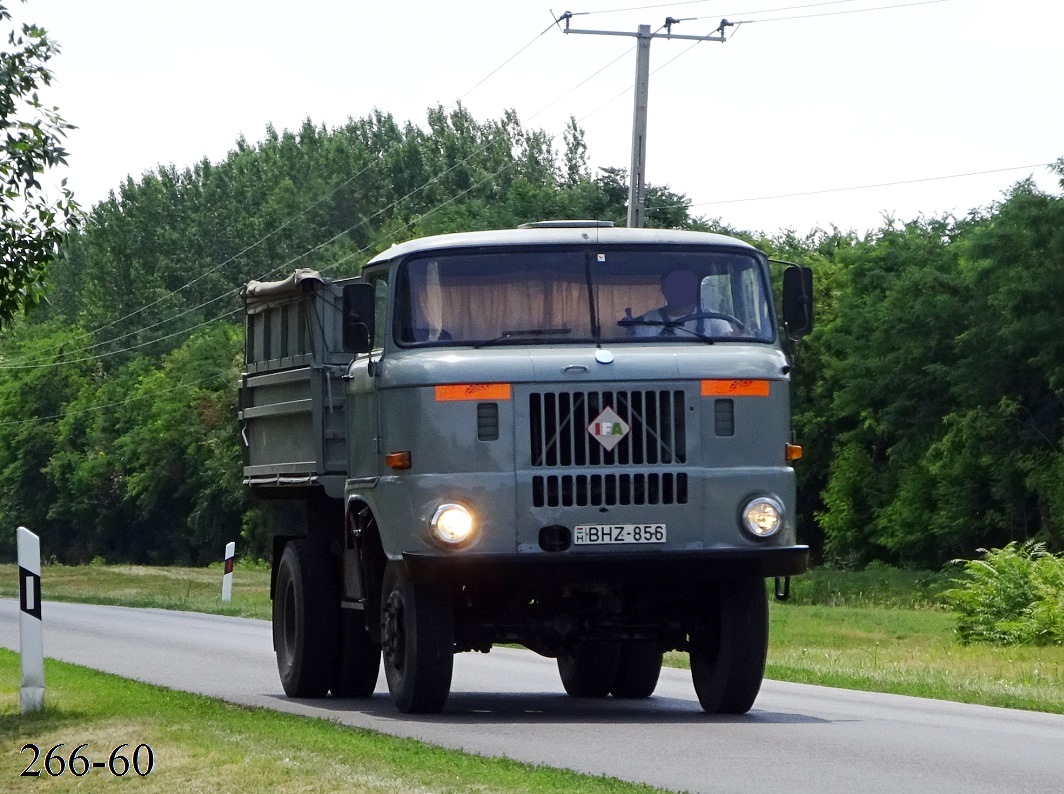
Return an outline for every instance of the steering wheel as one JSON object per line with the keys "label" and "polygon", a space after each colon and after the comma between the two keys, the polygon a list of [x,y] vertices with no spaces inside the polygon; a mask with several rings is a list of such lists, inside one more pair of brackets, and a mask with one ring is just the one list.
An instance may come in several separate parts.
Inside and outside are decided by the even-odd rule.
{"label": "steering wheel", "polygon": [[699,311],[679,319],[678,322],[685,322],[694,319],[719,319],[727,322],[734,326],[739,330],[745,330],[744,323],[738,318],[727,313],[711,311]]}

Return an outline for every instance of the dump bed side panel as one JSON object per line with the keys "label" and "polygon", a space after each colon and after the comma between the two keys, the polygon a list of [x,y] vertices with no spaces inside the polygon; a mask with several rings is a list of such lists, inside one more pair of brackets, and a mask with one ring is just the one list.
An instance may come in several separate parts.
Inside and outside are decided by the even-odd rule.
{"label": "dump bed side panel", "polygon": [[299,279],[245,288],[245,363],[241,386],[241,413],[245,450],[244,481],[250,486],[263,489],[294,488],[322,484],[327,480],[342,480],[346,475],[347,462],[345,430],[343,376],[352,356],[341,349],[342,287],[315,275]]}

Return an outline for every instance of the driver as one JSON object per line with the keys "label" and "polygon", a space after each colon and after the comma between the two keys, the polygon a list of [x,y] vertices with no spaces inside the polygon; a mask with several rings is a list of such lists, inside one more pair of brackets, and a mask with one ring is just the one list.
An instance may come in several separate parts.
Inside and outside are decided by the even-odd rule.
{"label": "driver", "polygon": [[[719,335],[732,333],[732,327],[726,320],[704,316],[699,307],[700,280],[697,274],[686,268],[677,268],[667,272],[662,278],[661,290],[666,302],[665,306],[647,312],[635,318],[629,328],[629,334],[640,337],[704,335]],[[664,323],[676,323],[686,317],[692,318],[674,325]]]}

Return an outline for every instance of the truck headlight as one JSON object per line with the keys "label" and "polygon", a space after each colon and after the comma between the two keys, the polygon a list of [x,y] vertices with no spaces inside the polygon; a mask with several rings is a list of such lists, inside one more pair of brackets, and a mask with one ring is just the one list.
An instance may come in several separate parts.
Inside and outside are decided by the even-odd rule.
{"label": "truck headlight", "polygon": [[742,526],[748,533],[758,538],[767,538],[777,533],[783,525],[783,508],[779,501],[770,497],[759,497],[752,500],[747,504],[742,513]]}
{"label": "truck headlight", "polygon": [[433,516],[431,523],[431,530],[434,537],[447,545],[458,546],[467,542],[473,537],[476,528],[474,518],[467,508],[457,504],[443,504],[438,507]]}

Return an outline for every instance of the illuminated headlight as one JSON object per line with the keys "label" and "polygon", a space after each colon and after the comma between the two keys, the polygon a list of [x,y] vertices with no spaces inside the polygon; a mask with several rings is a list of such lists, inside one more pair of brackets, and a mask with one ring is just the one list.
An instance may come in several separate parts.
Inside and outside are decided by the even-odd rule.
{"label": "illuminated headlight", "polygon": [[431,528],[433,536],[447,545],[457,546],[468,542],[472,537],[475,531],[475,524],[472,514],[463,506],[456,504],[444,504],[437,508],[431,522]]}
{"label": "illuminated headlight", "polygon": [[777,500],[769,497],[759,497],[748,503],[742,514],[742,524],[745,530],[755,537],[762,538],[770,537],[779,531],[783,524],[783,507]]}

